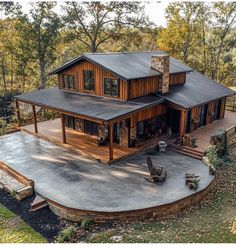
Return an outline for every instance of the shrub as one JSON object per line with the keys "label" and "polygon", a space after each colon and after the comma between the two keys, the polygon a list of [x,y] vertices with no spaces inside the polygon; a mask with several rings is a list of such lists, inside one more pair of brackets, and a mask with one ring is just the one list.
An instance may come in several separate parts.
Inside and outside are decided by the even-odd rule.
{"label": "shrub", "polygon": [[218,168],[222,163],[222,162],[221,158],[219,158],[217,151],[215,147],[216,146],[210,146],[207,150],[206,154],[211,164],[216,168]]}
{"label": "shrub", "polygon": [[4,120],[0,118],[0,135],[2,135],[6,134],[7,122]]}
{"label": "shrub", "polygon": [[93,220],[89,217],[84,218],[81,222],[80,228],[81,227],[83,229],[87,229],[93,224]]}
{"label": "shrub", "polygon": [[69,226],[71,227],[68,227],[61,231],[57,237],[56,240],[57,243],[62,243],[67,242],[71,239],[74,234],[75,234],[76,230],[74,226]]}

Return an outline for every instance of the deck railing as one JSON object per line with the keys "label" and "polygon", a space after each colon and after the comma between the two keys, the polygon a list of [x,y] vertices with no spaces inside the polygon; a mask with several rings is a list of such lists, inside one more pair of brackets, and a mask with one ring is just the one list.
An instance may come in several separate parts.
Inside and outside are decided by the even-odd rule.
{"label": "deck railing", "polygon": [[226,110],[232,111],[236,112],[236,95],[233,96],[229,97],[228,97],[226,101]]}

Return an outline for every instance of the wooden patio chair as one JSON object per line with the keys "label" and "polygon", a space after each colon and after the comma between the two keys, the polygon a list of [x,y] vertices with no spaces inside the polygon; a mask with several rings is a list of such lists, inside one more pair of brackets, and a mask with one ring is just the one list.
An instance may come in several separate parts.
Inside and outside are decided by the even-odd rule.
{"label": "wooden patio chair", "polygon": [[162,182],[162,184],[165,180],[167,175],[167,170],[162,166],[158,166],[154,167],[152,161],[152,160],[150,156],[149,155],[146,159],[146,160],[150,174],[150,178],[152,179],[147,178],[149,179],[144,178],[149,181],[150,181],[154,183]]}

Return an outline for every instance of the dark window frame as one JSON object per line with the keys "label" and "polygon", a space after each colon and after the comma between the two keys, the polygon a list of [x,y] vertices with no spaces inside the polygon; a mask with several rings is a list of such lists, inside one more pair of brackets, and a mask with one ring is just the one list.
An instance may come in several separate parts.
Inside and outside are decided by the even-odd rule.
{"label": "dark window frame", "polygon": [[[73,90],[75,90],[75,76],[73,75],[68,74],[64,74],[62,75],[63,87],[64,89]],[[68,79],[69,77],[69,81]]]}
{"label": "dark window frame", "polygon": [[84,90],[86,91],[90,91],[95,92],[95,77],[94,70],[83,70],[83,78]]}
{"label": "dark window frame", "polygon": [[[120,95],[120,81],[119,79],[111,78],[106,77],[105,79],[104,77],[103,84],[103,91],[104,95],[115,97],[119,97]],[[106,81],[110,81],[110,87],[109,91],[106,91],[106,84],[108,84],[104,82]],[[117,89],[116,90],[116,91],[114,95],[113,89],[115,88],[113,88],[115,85]],[[113,84],[114,81],[118,82],[115,84]]]}

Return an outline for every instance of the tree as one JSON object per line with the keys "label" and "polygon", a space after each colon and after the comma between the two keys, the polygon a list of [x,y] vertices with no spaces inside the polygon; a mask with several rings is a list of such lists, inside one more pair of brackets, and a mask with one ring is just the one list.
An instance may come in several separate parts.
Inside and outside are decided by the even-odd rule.
{"label": "tree", "polygon": [[79,3],[75,2],[67,2],[65,7],[66,13],[64,20],[65,26],[71,30],[70,39],[76,39],[83,43],[91,52],[96,53],[99,47],[107,41],[111,39],[117,39],[119,36],[119,32],[126,27],[126,28],[137,27],[141,28],[145,27],[148,21],[144,14],[144,7],[140,3],[136,2],[83,2]]}
{"label": "tree", "polygon": [[23,15],[19,17],[24,28],[22,35],[22,39],[25,41],[28,39],[32,41],[32,48],[33,46],[32,54],[39,65],[40,77],[40,83],[38,88],[41,89],[45,88],[47,76],[46,75],[46,70],[50,63],[56,58],[54,53],[56,45],[58,41],[59,30],[61,26],[60,18],[58,16],[53,10],[56,4],[57,3],[51,2],[38,2],[33,4],[33,8],[30,11],[30,17]]}
{"label": "tree", "polygon": [[213,63],[214,61],[214,66],[211,75],[212,79],[216,79],[219,67],[220,62],[220,58],[224,49],[225,44],[228,37],[230,35],[231,29],[236,23],[236,2],[228,3],[221,2],[217,2],[213,4],[213,13],[215,20],[213,20],[213,38],[215,51],[214,56]]}

